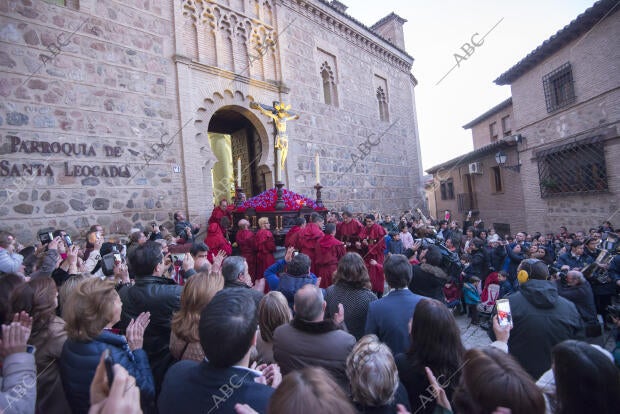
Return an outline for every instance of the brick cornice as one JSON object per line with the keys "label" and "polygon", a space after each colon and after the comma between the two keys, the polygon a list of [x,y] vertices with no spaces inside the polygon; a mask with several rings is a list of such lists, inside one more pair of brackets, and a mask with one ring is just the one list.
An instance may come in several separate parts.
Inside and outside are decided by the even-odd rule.
{"label": "brick cornice", "polygon": [[413,58],[404,52],[393,46],[379,36],[361,23],[346,15],[341,15],[349,21],[343,19],[333,10],[327,10],[314,2],[305,0],[286,0],[278,2],[278,4],[288,8],[314,22],[341,37],[367,52],[381,59],[387,63],[403,71],[409,72],[412,66]]}

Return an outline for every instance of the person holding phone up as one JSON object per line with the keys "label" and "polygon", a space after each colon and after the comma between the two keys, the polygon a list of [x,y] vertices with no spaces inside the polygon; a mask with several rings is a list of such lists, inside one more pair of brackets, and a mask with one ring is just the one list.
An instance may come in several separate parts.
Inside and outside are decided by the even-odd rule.
{"label": "person holding phone up", "polygon": [[[574,304],[559,295],[556,283],[548,280],[549,274],[547,265],[542,261],[535,259],[526,259],[518,267],[519,279],[524,280],[520,285],[520,290],[508,297],[513,326],[508,343],[509,351],[533,378],[539,378],[551,365],[551,349],[557,344],[567,339],[581,339],[585,338],[582,320]],[[489,337],[494,341],[496,337],[494,332],[489,331]]]}

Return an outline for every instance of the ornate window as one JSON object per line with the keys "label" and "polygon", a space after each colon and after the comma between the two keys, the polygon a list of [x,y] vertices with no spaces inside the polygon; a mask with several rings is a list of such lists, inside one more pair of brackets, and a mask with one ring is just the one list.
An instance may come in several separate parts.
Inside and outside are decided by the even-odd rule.
{"label": "ornate window", "polygon": [[325,104],[334,106],[338,106],[337,90],[336,85],[334,73],[328,63],[324,62],[321,66],[320,71],[322,81],[324,102]]}
{"label": "ornate window", "polygon": [[382,87],[378,87],[376,91],[376,96],[378,101],[379,109],[379,116],[381,121],[389,122],[389,116],[387,100],[386,94]]}

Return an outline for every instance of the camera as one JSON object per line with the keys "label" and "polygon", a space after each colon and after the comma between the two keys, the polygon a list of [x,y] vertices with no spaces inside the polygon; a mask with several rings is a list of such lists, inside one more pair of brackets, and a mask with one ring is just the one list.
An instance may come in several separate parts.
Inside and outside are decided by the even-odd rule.
{"label": "camera", "polygon": [[554,276],[558,279],[559,279],[561,283],[565,286],[567,286],[567,272],[565,272],[558,268],[551,265],[548,268],[550,276]]}
{"label": "camera", "polygon": [[72,242],[71,237],[67,234],[66,233],[63,237],[64,240],[68,248],[72,246]]}
{"label": "camera", "polygon": [[39,239],[43,245],[47,244],[53,240],[53,233],[50,231],[42,231],[38,233],[38,235]]}
{"label": "camera", "polygon": [[437,244],[435,243],[437,242],[433,239],[431,238],[419,238],[421,239],[416,239],[415,238],[414,243],[419,243],[421,244],[420,248],[423,249],[427,249],[430,247],[429,246]]}

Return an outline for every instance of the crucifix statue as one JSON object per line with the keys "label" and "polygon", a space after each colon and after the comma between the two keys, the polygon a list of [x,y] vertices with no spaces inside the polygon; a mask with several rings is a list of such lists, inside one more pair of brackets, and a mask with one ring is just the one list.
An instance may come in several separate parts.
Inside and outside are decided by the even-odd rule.
{"label": "crucifix statue", "polygon": [[276,181],[281,181],[280,172],[285,166],[288,150],[288,138],[286,134],[286,121],[298,119],[299,115],[289,112],[288,112],[292,105],[286,105],[275,100],[272,107],[254,102],[250,102],[250,108],[258,110],[265,115],[270,117],[273,121],[276,128],[276,134],[274,147],[276,150],[276,168],[277,174]]}

